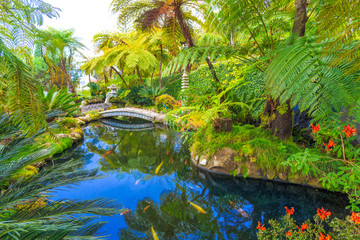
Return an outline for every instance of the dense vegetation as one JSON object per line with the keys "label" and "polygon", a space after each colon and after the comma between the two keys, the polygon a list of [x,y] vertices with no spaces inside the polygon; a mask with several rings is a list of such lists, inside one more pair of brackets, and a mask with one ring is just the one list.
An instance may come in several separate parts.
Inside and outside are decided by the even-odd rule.
{"label": "dense vegetation", "polygon": [[[308,175],[316,178],[325,189],[348,193],[352,214],[351,221],[333,220],[334,234],[346,229],[342,234],[352,237],[359,233],[357,228],[349,223],[359,224],[360,196],[358,192],[360,181],[359,123],[360,119],[359,28],[360,5],[358,0],[333,0],[323,1],[289,0],[273,1],[215,0],[195,1],[189,0],[143,1],[113,0],[110,9],[118,16],[119,30],[97,33],[93,40],[98,56],[90,59],[81,59],[84,46],[75,36],[74,30],[40,29],[44,17],[57,17],[60,11],[42,0],[32,1],[17,0],[0,2],[0,79],[0,188],[0,237],[6,239],[33,239],[39,237],[46,239],[58,239],[94,236],[103,223],[94,221],[92,215],[111,215],[118,212],[116,204],[100,199],[78,202],[63,201],[49,202],[43,192],[82,180],[99,177],[96,171],[78,170],[80,163],[48,164],[50,158],[71,146],[82,133],[80,127],[84,120],[99,118],[94,111],[81,120],[79,108],[81,100],[89,104],[103,102],[109,86],[113,84],[120,88],[116,98],[112,98],[113,106],[136,106],[167,114],[167,123],[181,132],[197,152],[210,156],[225,147],[230,147],[241,156],[246,155],[265,172],[274,169],[279,172],[285,171],[292,175]],[[258,238],[283,236],[288,229],[280,227],[287,224],[293,232],[296,228],[289,214],[284,223],[271,222],[272,230],[268,231],[260,224]],[[96,78],[97,82],[90,82],[86,88],[77,89],[81,72]],[[323,228],[315,224],[309,236],[322,239]],[[224,119],[234,125],[230,133],[221,125]],[[303,117],[294,119],[294,111]],[[95,149],[101,154],[105,154],[103,149]],[[189,86],[184,83],[188,75]]]}

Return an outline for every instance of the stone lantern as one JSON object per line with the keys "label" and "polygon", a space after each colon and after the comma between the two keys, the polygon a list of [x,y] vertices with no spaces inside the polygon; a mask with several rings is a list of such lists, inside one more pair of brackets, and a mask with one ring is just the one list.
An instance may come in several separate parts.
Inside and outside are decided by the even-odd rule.
{"label": "stone lantern", "polygon": [[110,103],[109,100],[110,102],[110,98],[115,97],[117,96],[117,92],[120,88],[113,84],[107,88],[110,90],[106,95],[105,103],[108,104]]}

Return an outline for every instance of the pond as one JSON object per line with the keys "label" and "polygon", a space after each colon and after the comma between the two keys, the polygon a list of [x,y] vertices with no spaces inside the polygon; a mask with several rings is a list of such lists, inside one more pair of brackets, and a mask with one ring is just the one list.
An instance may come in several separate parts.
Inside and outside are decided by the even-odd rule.
{"label": "pond", "polygon": [[[104,217],[100,219],[109,222],[100,230],[104,235],[108,235],[106,239],[152,239],[151,226],[155,230],[160,239],[256,239],[256,228],[258,221],[266,224],[269,219],[280,218],[285,214],[285,206],[295,207],[295,218],[300,225],[305,220],[313,217],[317,208],[323,207],[331,212],[336,216],[343,217],[347,199],[342,195],[294,185],[277,183],[259,180],[216,176],[200,171],[190,164],[190,154],[187,146],[182,143],[181,134],[164,127],[142,122],[131,123],[113,119],[105,119],[99,122],[92,123],[84,128],[84,142],[71,152],[69,157],[83,161],[85,169],[99,168],[105,177],[100,179],[82,182],[74,188],[64,188],[56,189],[54,199],[87,199],[104,197],[116,200],[120,205],[128,210],[121,215],[110,217]],[[201,213],[195,206],[201,207],[206,213]]]}

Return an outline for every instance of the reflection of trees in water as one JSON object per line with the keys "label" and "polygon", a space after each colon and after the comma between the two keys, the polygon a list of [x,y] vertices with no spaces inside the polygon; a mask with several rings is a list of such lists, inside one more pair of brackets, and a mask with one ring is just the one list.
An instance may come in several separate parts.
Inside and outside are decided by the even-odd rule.
{"label": "reflection of trees in water", "polygon": [[[125,172],[129,173],[132,170],[138,170],[143,173],[154,175],[156,169],[162,161],[164,162],[158,175],[163,175],[176,171],[180,179],[184,177],[182,174],[186,175],[187,171],[185,171],[186,167],[184,163],[188,158],[189,154],[187,147],[181,144],[180,135],[174,131],[169,131],[166,129],[156,128],[152,130],[138,131],[124,131],[117,129],[110,134],[101,124],[98,123],[87,129],[86,134],[91,140],[86,143],[88,150],[101,156],[99,163],[103,172],[116,172],[120,173]],[[104,142],[106,145],[104,148]]]}
{"label": "reflection of trees in water", "polygon": [[160,204],[155,203],[149,199],[145,199],[138,202],[136,210],[125,215],[125,220],[129,229],[121,229],[119,232],[119,239],[139,239],[136,237],[146,236],[151,240],[151,227],[153,227],[157,233],[160,239],[213,239],[213,236],[221,234],[220,233],[217,220],[213,215],[213,213],[209,205],[202,199],[198,199],[196,203],[200,205],[207,211],[207,214],[201,214],[188,203],[188,196],[184,193],[177,191],[170,192],[163,192],[160,199]]}

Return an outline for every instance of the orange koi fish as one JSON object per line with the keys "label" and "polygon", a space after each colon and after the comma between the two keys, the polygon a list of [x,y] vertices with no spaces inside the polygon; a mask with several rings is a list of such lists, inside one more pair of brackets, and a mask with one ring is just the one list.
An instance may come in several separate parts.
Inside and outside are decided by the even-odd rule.
{"label": "orange koi fish", "polygon": [[109,151],[105,153],[102,157],[104,157],[114,152],[112,151],[114,150],[109,150]]}
{"label": "orange koi fish", "polygon": [[149,205],[145,207],[143,211],[144,212],[151,206]]}
{"label": "orange koi fish", "polygon": [[124,215],[132,211],[130,210],[132,209],[127,209],[129,210],[126,210],[119,215]]}
{"label": "orange koi fish", "polygon": [[249,217],[248,213],[241,208],[236,205],[235,203],[230,200],[229,201],[229,202],[235,209],[239,214],[246,218],[250,218]]}

